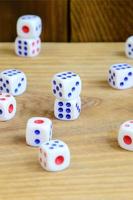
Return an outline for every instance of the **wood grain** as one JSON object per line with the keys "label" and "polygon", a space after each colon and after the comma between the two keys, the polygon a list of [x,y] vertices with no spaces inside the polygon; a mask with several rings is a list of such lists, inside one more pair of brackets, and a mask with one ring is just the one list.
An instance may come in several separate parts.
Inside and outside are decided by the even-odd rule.
{"label": "wood grain", "polygon": [[[42,52],[37,58],[20,58],[15,55],[13,49],[13,44],[9,43],[5,44],[0,44],[0,71],[12,67],[23,70],[26,74],[28,78],[28,89],[25,94],[16,98],[17,102],[17,115],[13,120],[0,123],[0,139],[1,143],[0,148],[0,199],[9,200],[27,200],[31,199],[36,200],[84,200],[88,199],[99,200],[118,200],[133,199],[133,153],[123,150],[118,147],[116,138],[120,124],[125,121],[133,118],[133,89],[121,91],[109,87],[106,80],[108,68],[111,64],[119,62],[127,62],[132,64],[132,60],[128,60],[123,53],[123,43],[112,43],[60,44],[43,44]],[[25,142],[25,129],[27,120],[33,116],[43,116],[48,117],[53,120],[54,132],[53,137],[63,140],[69,145],[71,152],[71,165],[69,169],[58,173],[50,173],[43,170],[37,160],[38,150],[27,146]],[[73,70],[81,76],[83,82],[82,99],[82,111],[79,119],[71,122],[65,122],[54,119],[53,110],[54,98],[51,91],[51,78],[56,73],[65,70]]]}
{"label": "wood grain", "polygon": [[14,0],[1,0],[0,3],[0,13],[1,11],[0,20],[0,25],[1,29],[0,34],[0,41],[5,42],[10,41],[14,41],[16,36],[16,23],[19,16],[26,14],[34,14],[38,15],[42,18],[43,26],[43,31],[41,35],[42,41],[60,42],[60,41],[64,42],[67,41],[67,0],[18,0],[20,1]]}
{"label": "wood grain", "polygon": [[133,5],[132,0],[79,0],[71,0],[71,41],[78,42],[96,42],[125,41],[127,37],[133,34],[133,25],[132,21],[133,17]]}

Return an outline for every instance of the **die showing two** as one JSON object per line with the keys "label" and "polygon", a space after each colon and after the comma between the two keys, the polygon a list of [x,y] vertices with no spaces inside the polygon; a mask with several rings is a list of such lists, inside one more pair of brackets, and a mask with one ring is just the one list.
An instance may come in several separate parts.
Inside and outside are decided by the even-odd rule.
{"label": "die showing two", "polygon": [[27,80],[26,76],[22,71],[15,69],[7,69],[9,70],[2,71],[0,74],[0,121],[6,121],[11,119],[15,116],[16,110],[16,101],[14,97],[12,96],[16,96],[20,95],[25,92],[27,85]]}
{"label": "die showing two", "polygon": [[15,51],[18,56],[28,57],[32,57],[36,56],[40,53],[41,45],[41,40],[39,36],[40,36],[42,29],[42,22],[40,17],[35,15],[24,15],[19,18],[17,22],[17,32],[18,36],[15,41]]}

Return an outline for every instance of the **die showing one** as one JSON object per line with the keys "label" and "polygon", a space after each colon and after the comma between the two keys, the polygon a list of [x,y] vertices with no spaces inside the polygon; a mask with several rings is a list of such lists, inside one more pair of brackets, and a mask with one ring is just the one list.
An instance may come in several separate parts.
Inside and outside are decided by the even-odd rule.
{"label": "die showing one", "polygon": [[33,15],[26,15],[19,17],[19,18],[17,22],[17,32],[18,36],[22,37],[23,38],[35,38],[40,36],[42,29],[42,25],[41,18],[39,16]]}
{"label": "die showing one", "polygon": [[118,135],[118,143],[120,146],[121,147],[124,149],[131,151],[133,151],[133,120],[131,120],[124,122],[120,127],[120,129]]}
{"label": "die showing one", "polygon": [[52,121],[50,119],[42,117],[33,117],[29,119],[27,123],[26,134],[26,141],[28,145],[37,147],[40,146],[41,143],[48,141],[52,138]]}
{"label": "die showing one", "polygon": [[109,85],[113,87],[113,88],[120,89],[125,89],[133,87],[133,67],[131,65],[124,63],[119,63],[121,64],[116,64],[112,65],[109,69],[108,75],[108,79]]}
{"label": "die showing one", "polygon": [[2,71],[0,74],[0,92],[5,93],[9,93],[13,95],[14,96],[20,95],[25,92],[27,85],[27,80],[26,76],[22,71],[15,69],[7,69],[9,70]]}
{"label": "die showing one", "polygon": [[1,95],[0,93],[0,121],[6,121],[11,119],[15,116],[16,112],[16,102],[15,98],[11,95],[6,93],[2,93]]}
{"label": "die showing one", "polygon": [[77,99],[69,100],[71,101],[57,99],[55,100],[54,109],[54,114],[57,119],[64,120],[74,120],[78,118],[80,114],[81,110],[81,100],[79,96]]}
{"label": "die showing one", "polygon": [[39,153],[39,161],[42,167],[43,168],[48,171],[60,171],[66,169],[70,164],[70,152],[68,146],[63,141],[59,140],[51,140],[51,141],[44,143],[40,146]]}
{"label": "die showing one", "polygon": [[78,98],[79,94],[80,96],[81,90],[81,80],[79,76],[79,75],[76,74],[72,72],[60,72],[62,73],[55,74],[52,81],[52,89],[53,93],[56,98],[69,100],[73,99]]}
{"label": "die showing one", "polygon": [[133,58],[133,36],[131,36],[126,40],[125,45],[125,53],[128,58]]}
{"label": "die showing one", "polygon": [[17,37],[15,41],[15,51],[18,56],[27,57],[32,57],[36,56],[40,53],[41,47],[41,41],[39,37],[34,39],[29,39],[18,37]]}

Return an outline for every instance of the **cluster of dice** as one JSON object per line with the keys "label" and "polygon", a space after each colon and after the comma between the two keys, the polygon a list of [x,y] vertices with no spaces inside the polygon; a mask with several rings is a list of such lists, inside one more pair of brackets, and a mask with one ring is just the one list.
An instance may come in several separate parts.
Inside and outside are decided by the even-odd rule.
{"label": "cluster of dice", "polygon": [[27,85],[27,79],[25,75],[22,71],[15,69],[7,69],[9,70],[2,71],[0,74],[0,121],[6,121],[11,119],[15,116],[16,110],[16,101],[14,97],[20,95],[25,92]]}
{"label": "cluster of dice", "polygon": [[[119,64],[115,64],[110,67],[108,73],[108,82],[110,86],[116,89],[120,89],[121,90],[131,88],[133,87],[133,66],[129,64],[125,63],[117,63]],[[124,149],[131,151],[133,151],[133,120],[129,120],[129,121],[123,123],[120,127],[120,129],[118,135],[118,144]],[[132,36],[128,38],[125,43],[125,53],[128,58],[133,58],[133,36]]]}
{"label": "cluster of dice", "polygon": [[53,93],[56,98],[54,106],[54,114],[57,119],[64,120],[74,120],[78,118],[80,114],[81,110],[81,100],[79,94],[80,96],[81,90],[81,81],[80,76],[72,72],[67,71],[65,72],[59,73],[54,75],[52,82],[52,89]]}
{"label": "cluster of dice", "polygon": [[40,17],[35,15],[24,15],[19,18],[17,22],[17,35],[18,35],[15,41],[15,51],[18,56],[27,57],[32,57],[36,56],[40,53],[41,45],[40,35],[42,30],[42,22]]}

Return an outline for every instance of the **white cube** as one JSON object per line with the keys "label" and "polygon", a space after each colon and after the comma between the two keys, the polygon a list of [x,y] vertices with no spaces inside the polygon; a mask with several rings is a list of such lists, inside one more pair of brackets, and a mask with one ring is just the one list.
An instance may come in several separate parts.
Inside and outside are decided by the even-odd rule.
{"label": "white cube", "polygon": [[17,22],[17,32],[18,36],[25,38],[35,38],[40,36],[42,29],[42,25],[41,18],[39,16],[33,15],[26,15],[19,17],[19,18]]}
{"label": "white cube", "polygon": [[120,127],[120,129],[118,135],[118,143],[120,146],[121,147],[124,149],[131,151],[133,151],[133,120],[131,120],[124,122]]}
{"label": "white cube", "polygon": [[56,98],[69,100],[73,99],[78,98],[79,94],[80,96],[81,90],[81,80],[79,76],[79,75],[76,74],[72,72],[68,72],[68,71],[66,72],[62,72],[54,75],[52,82],[52,89],[53,93]]}
{"label": "white cube", "polygon": [[7,69],[9,70],[2,71],[0,74],[0,92],[5,93],[9,93],[13,95],[14,96],[20,95],[25,92],[27,85],[27,80],[26,76],[21,70],[13,69]]}
{"label": "white cube", "polygon": [[41,47],[41,41],[39,37],[34,39],[27,39],[19,37],[17,37],[15,41],[15,52],[18,56],[25,57],[32,57],[36,56],[40,53]]}
{"label": "white cube", "polygon": [[6,121],[11,119],[15,116],[16,112],[16,102],[15,98],[11,95],[6,93],[2,93],[1,95],[0,93],[0,121]]}
{"label": "white cube", "polygon": [[125,53],[128,58],[133,58],[133,36],[131,36],[126,40],[125,45]]}
{"label": "white cube", "polygon": [[108,75],[108,79],[109,85],[113,87],[113,88],[120,89],[125,89],[133,87],[133,67],[130,65],[126,63],[118,63],[120,64],[115,64],[110,67],[109,70]]}
{"label": "white cube", "polygon": [[42,167],[43,168],[48,171],[60,171],[66,169],[70,164],[70,152],[68,146],[63,141],[59,140],[51,140],[51,141],[44,143],[40,146],[39,153],[39,161]]}
{"label": "white cube", "polygon": [[52,121],[50,119],[42,117],[33,117],[29,119],[27,123],[26,134],[26,141],[28,145],[32,146],[37,147],[41,145],[41,143],[43,143],[50,140],[52,137]]}
{"label": "white cube", "polygon": [[74,120],[78,118],[80,114],[81,110],[81,100],[79,96],[77,99],[71,100],[70,101],[57,99],[55,100],[54,109],[54,114],[56,118],[61,120],[65,120],[69,121],[70,120]]}

